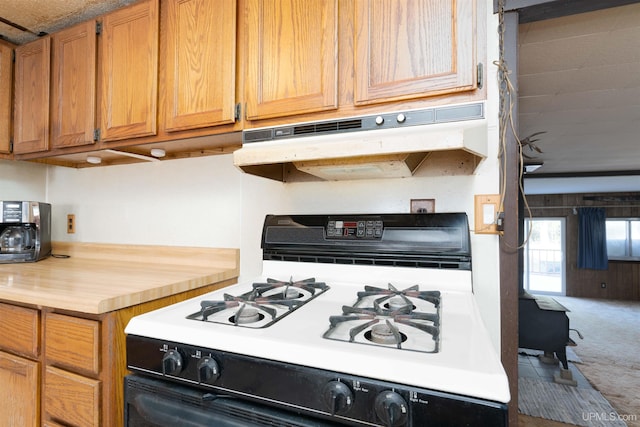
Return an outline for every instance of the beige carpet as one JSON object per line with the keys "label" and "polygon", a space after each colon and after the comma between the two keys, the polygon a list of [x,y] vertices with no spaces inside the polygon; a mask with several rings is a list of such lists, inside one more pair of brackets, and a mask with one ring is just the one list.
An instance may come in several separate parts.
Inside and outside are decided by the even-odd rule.
{"label": "beige carpet", "polygon": [[589,381],[611,404],[630,427],[640,427],[640,301],[619,301],[564,297],[558,297],[557,300],[571,311],[568,315],[571,328],[579,330],[584,337],[581,341],[573,331],[571,336],[579,345],[573,349],[583,362],[578,367]]}
{"label": "beige carpet", "polygon": [[640,301],[620,301],[589,299],[566,297],[554,297],[569,310],[570,327],[579,330],[584,337],[581,341],[573,331],[571,335],[578,345],[572,349],[581,358],[579,369],[593,386],[597,390],[605,397],[629,427],[640,427]]}

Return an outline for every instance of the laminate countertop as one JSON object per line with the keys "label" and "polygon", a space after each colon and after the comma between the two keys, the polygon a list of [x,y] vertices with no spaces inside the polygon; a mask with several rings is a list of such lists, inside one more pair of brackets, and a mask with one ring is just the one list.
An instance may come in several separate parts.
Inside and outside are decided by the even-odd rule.
{"label": "laminate countertop", "polygon": [[100,314],[120,309],[215,283],[237,278],[239,274],[239,249],[80,243],[53,242],[53,254],[66,257],[52,257],[33,263],[0,264],[0,300],[10,302],[94,314]]}

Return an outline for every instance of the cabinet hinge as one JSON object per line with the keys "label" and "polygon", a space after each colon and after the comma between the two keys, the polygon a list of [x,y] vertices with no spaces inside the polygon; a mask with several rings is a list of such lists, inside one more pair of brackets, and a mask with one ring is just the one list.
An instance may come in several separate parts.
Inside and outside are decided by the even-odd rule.
{"label": "cabinet hinge", "polygon": [[482,89],[483,85],[483,77],[484,79],[483,72],[483,65],[482,63],[478,63],[477,68],[477,87],[478,89]]}
{"label": "cabinet hinge", "polygon": [[99,35],[101,34],[102,30],[102,21],[96,21],[96,34]]}
{"label": "cabinet hinge", "polygon": [[241,118],[241,103],[237,103],[235,107],[235,118],[234,116],[235,121],[239,121]]}
{"label": "cabinet hinge", "polygon": [[95,141],[99,141],[100,139],[101,133],[99,128],[95,129],[94,128],[94,132],[93,139]]}

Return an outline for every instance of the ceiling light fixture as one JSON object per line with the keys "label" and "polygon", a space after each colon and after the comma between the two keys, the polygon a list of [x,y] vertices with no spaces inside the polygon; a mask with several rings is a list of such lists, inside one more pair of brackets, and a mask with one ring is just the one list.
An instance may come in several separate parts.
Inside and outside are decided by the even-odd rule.
{"label": "ceiling light fixture", "polygon": [[102,160],[100,157],[96,156],[87,156],[86,161],[91,164],[99,164],[103,161]]}
{"label": "ceiling light fixture", "polygon": [[151,156],[158,158],[164,157],[166,154],[165,150],[160,148],[152,148],[150,152]]}
{"label": "ceiling light fixture", "polygon": [[530,163],[524,164],[524,172],[527,173],[531,173],[537,170],[541,167],[543,166],[543,162],[538,162],[540,163]]}

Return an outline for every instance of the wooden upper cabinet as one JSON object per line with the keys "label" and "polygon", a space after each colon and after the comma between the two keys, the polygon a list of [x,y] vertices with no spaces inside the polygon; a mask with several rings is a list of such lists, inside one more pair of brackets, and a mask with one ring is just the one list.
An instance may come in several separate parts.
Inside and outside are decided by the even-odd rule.
{"label": "wooden upper cabinet", "polygon": [[165,3],[167,8],[166,43],[166,52],[163,57],[166,70],[166,99],[165,130],[174,131],[199,128],[235,122],[236,27],[236,0],[170,0]]}
{"label": "wooden upper cabinet", "polygon": [[52,147],[64,147],[90,144],[94,142],[95,117],[96,69],[96,22],[89,21],[52,35],[53,44],[51,93],[52,97],[51,114],[51,139]]}
{"label": "wooden upper cabinet", "polygon": [[245,91],[247,119],[252,120],[328,110],[337,109],[338,41],[338,0],[287,0],[275,1],[247,0]]}
{"label": "wooden upper cabinet", "polygon": [[14,120],[14,154],[39,152],[48,150],[49,145],[49,118],[50,74],[50,37],[46,36],[16,48],[15,71],[15,97]]}
{"label": "wooden upper cabinet", "polygon": [[101,141],[111,141],[156,134],[156,127],[158,80],[159,10],[158,0],[140,2],[107,15],[103,19],[100,52],[101,65],[99,75],[100,121]]}
{"label": "wooden upper cabinet", "polygon": [[0,41],[0,153],[10,153],[11,131],[12,95],[13,73],[13,62],[12,58],[13,46],[3,41]]}
{"label": "wooden upper cabinet", "polygon": [[356,79],[355,104],[366,104],[406,99],[471,90],[477,87],[475,36],[476,29],[475,0],[360,0],[355,2],[355,73]]}

